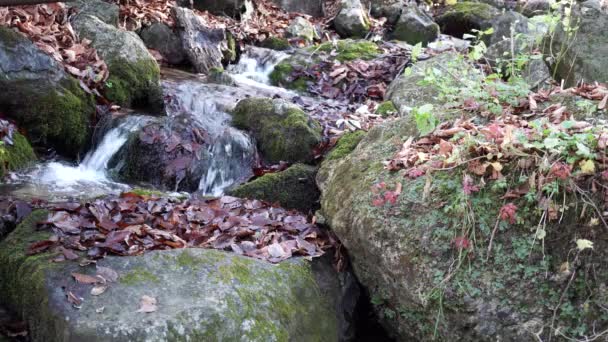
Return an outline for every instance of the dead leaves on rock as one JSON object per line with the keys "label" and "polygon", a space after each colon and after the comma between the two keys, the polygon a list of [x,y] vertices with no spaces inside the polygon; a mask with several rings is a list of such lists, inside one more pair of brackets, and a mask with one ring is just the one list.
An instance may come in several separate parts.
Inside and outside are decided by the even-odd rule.
{"label": "dead leaves on rock", "polygon": [[[243,255],[273,262],[279,262],[296,255],[312,257],[319,256],[334,245],[334,240],[299,213],[278,208],[256,200],[244,200],[227,196],[210,200],[189,200],[181,202],[176,200],[143,197],[128,193],[121,196],[101,199],[78,206],[59,206],[53,210],[41,225],[54,231],[56,238],[34,243],[28,249],[28,254],[36,254],[59,248],[67,259],[72,259],[73,254],[66,255],[67,249],[73,253],[85,253],[88,259],[99,259],[109,254],[129,256],[141,254],[148,250],[161,250],[192,247],[209,248],[230,251]],[[116,278],[102,271],[97,270],[104,279],[111,280]],[[82,283],[93,279],[76,278]]]}
{"label": "dead leaves on rock", "polygon": [[60,3],[27,6],[0,7],[0,25],[12,28],[26,36],[40,49],[62,64],[67,72],[79,79],[82,87],[85,91],[99,95],[96,89],[100,88],[108,77],[108,69],[106,64],[98,55],[95,49],[90,46],[90,40],[79,40],[69,21],[70,14],[65,4]]}

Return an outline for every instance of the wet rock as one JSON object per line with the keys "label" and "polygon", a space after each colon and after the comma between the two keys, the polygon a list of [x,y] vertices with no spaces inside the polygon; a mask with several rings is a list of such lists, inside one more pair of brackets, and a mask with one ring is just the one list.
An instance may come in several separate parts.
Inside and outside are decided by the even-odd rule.
{"label": "wet rock", "polygon": [[96,17],[106,24],[112,25],[118,27],[119,19],[119,13],[120,9],[118,5],[113,3],[108,2],[101,0],[74,0],[76,1],[67,2],[66,5],[76,9],[77,13],[76,16],[81,15],[88,15]]}
{"label": "wet rock", "polygon": [[177,30],[182,40],[182,44],[189,61],[197,72],[206,74],[213,68],[221,68],[226,53],[235,54],[235,47],[230,44],[226,30],[222,29],[215,29],[208,27],[202,18],[198,16],[191,10],[179,7],[173,7],[172,12],[175,19]]}
{"label": "wet rock", "polygon": [[[459,252],[454,246],[454,239],[462,233],[462,221],[445,212],[446,206],[462,204],[462,176],[466,168],[433,172],[431,178],[423,177],[413,179],[385,169],[385,161],[391,159],[401,148],[401,143],[416,130],[414,123],[404,118],[373,128],[353,152],[341,159],[325,161],[319,170],[317,181],[322,191],[322,215],[348,251],[356,275],[364,287],[369,290],[382,323],[401,341],[424,341],[433,339],[448,341],[513,341],[530,340],[531,332],[538,332],[543,340],[555,332],[546,327],[553,325],[562,329],[577,329],[584,321],[585,326],[601,326],[602,332],[608,324],[591,313],[600,311],[606,297],[605,276],[586,283],[586,291],[568,290],[561,308],[584,306],[592,311],[587,313],[573,313],[573,317],[558,315],[553,323],[553,313],[572,269],[563,263],[576,247],[572,237],[579,234],[581,223],[575,223],[578,213],[565,214],[571,221],[558,223],[554,221],[547,227],[552,239],[544,239],[546,246],[533,245],[534,236],[528,228],[537,224],[538,216],[521,214],[528,208],[523,200],[517,201],[518,217],[523,221],[495,234],[491,258],[485,258],[492,230],[496,223],[504,191],[490,190],[491,184],[471,197],[471,215],[475,215],[475,247],[466,250],[462,268],[455,270]],[[587,267],[602,267],[604,273],[605,244],[606,232],[603,227],[593,228],[594,243],[601,243],[576,270],[581,273]],[[403,190],[395,205],[374,206],[374,189],[381,181],[391,190],[400,182]],[[591,293],[599,295],[597,307],[587,301]],[[508,164],[503,170],[517,170],[516,165]],[[546,293],[556,293],[555,297],[546,297]],[[519,177],[519,170],[509,177]],[[524,246],[521,255],[516,251]],[[591,256],[600,250],[602,255]]]}
{"label": "wet rock", "polygon": [[308,42],[312,42],[316,38],[318,37],[316,30],[314,26],[311,22],[306,19],[302,17],[297,17],[291,22],[289,27],[285,30],[288,37],[301,38]]}
{"label": "wet rock", "polygon": [[80,88],[78,81],[65,73],[62,66],[49,56],[38,49],[31,41],[8,28],[0,27],[0,96],[0,111],[9,118],[15,121],[19,127],[27,131],[32,143],[39,146],[52,147],[64,155],[74,157],[82,150],[88,139],[90,119],[94,113],[93,99]]}
{"label": "wet rock", "polygon": [[117,28],[102,21],[96,17],[89,15],[78,15],[72,21],[72,25],[81,38],[90,40],[100,56],[108,64],[109,72],[105,94],[109,100],[126,107],[137,107],[146,108],[159,114],[163,109],[163,100],[160,85],[160,69],[155,60],[137,34]]}
{"label": "wet rock", "polygon": [[458,38],[462,38],[464,34],[472,34],[472,30],[484,31],[492,27],[493,19],[500,15],[500,11],[494,7],[485,3],[467,2],[461,2],[447,8],[444,13],[435,18],[437,23],[440,27],[442,33],[454,36]]}
{"label": "wet rock", "polygon": [[166,62],[173,65],[178,65],[183,63],[186,59],[181,40],[177,34],[169,27],[165,23],[156,22],[149,26],[141,29],[140,36],[147,48],[157,50]]}
{"label": "wet rock", "polygon": [[379,18],[383,17],[387,19],[387,23],[390,25],[396,24],[402,12],[404,5],[402,0],[370,0],[368,1],[364,1],[364,4],[370,8],[371,15],[375,17]]}
{"label": "wet rock", "polygon": [[323,1],[319,0],[310,0],[306,1],[296,0],[273,0],[274,3],[283,9],[288,12],[294,12],[306,14],[315,17],[321,17],[324,15],[323,10]]}
{"label": "wet rock", "polygon": [[599,10],[591,0],[578,5],[572,10],[572,25],[578,27],[574,36],[567,32],[562,21],[557,26],[553,35],[547,35],[544,54],[550,59],[552,69],[558,82],[564,79],[566,87],[573,86],[578,82],[583,81],[589,83],[594,81],[607,82],[608,78],[608,35],[606,31],[608,27],[608,15]]}
{"label": "wet rock", "polygon": [[14,133],[12,144],[4,144],[0,145],[0,180],[5,176],[7,172],[15,171],[31,165],[36,160],[36,156],[31,146],[26,137],[19,133]]}
{"label": "wet rock", "polygon": [[318,208],[318,201],[320,194],[315,182],[315,178],[317,170],[317,167],[300,164],[296,164],[281,172],[267,174],[248,183],[239,186],[228,193],[236,197],[263,200],[272,203],[278,203],[281,207],[289,209],[295,209],[304,213],[313,212]]}
{"label": "wet rock", "polygon": [[394,39],[401,40],[413,45],[420,43],[424,46],[433,41],[439,36],[439,26],[433,21],[431,17],[420,9],[415,5],[408,5],[403,11],[397,22],[394,30],[392,34]]}
{"label": "wet rock", "polygon": [[225,72],[225,70],[219,68],[215,68],[210,71],[208,76],[207,78],[208,82],[222,85],[231,86],[236,86],[236,82],[233,77],[229,74]]}
{"label": "wet rock", "polygon": [[281,100],[275,100],[259,98],[241,100],[233,112],[233,123],[235,127],[249,131],[256,140],[260,152],[265,160],[271,163],[277,163],[281,161],[290,162],[311,162],[314,157],[313,150],[321,141],[322,128],[317,122],[309,118],[299,107]]}
{"label": "wet rock", "polygon": [[341,37],[346,38],[365,38],[371,28],[371,24],[368,17],[367,12],[359,0],[341,0],[340,5],[340,9],[333,22],[336,30]]}
{"label": "wet rock", "polygon": [[[97,296],[91,294],[92,285],[80,284],[74,281],[72,272],[90,275],[96,275],[95,266],[80,267],[77,262],[53,263],[49,261],[58,253],[50,252],[28,257],[25,252],[31,243],[50,236],[51,232],[35,230],[35,222],[46,219],[46,212],[34,212],[0,246],[0,288],[3,294],[2,302],[21,314],[31,328],[29,336],[32,341],[109,341],[226,340],[272,341],[293,340],[316,341],[339,341],[352,335],[352,316],[358,295],[358,289],[352,275],[333,271],[330,256],[309,261],[297,257],[276,265],[234,254],[204,249],[189,249],[149,252],[137,257],[120,257],[110,256],[98,261],[96,266],[110,268],[118,274],[118,281],[110,283],[105,292]],[[138,312],[143,295],[156,300],[155,308],[148,313]]]}
{"label": "wet rock", "polygon": [[276,37],[270,37],[260,42],[260,47],[274,50],[279,51],[283,51],[291,49],[291,45],[290,45],[288,40]]}

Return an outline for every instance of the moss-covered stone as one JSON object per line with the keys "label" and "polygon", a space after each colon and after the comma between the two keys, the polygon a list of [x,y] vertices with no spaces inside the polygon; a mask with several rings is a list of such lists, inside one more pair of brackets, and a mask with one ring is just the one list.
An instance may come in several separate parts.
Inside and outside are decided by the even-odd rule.
{"label": "moss-covered stone", "polygon": [[164,106],[157,101],[162,97],[162,91],[158,85],[160,81],[160,69],[157,63],[152,60],[141,60],[137,62],[130,62],[120,58],[107,61],[110,75],[106,81],[105,94],[109,100],[124,106],[149,107],[158,110]]}
{"label": "moss-covered stone", "polygon": [[310,118],[298,107],[280,100],[275,100],[259,98],[253,98],[240,101],[233,112],[233,124],[238,128],[250,131],[258,143],[258,147],[262,155],[268,162],[277,163],[281,161],[294,162],[308,162],[313,160],[313,150],[321,141],[321,135],[322,129],[320,124]]}
{"label": "moss-covered stone", "polygon": [[442,33],[451,35],[462,38],[463,34],[471,34],[473,29],[482,31],[492,27],[492,19],[500,14],[499,10],[485,3],[465,1],[457,3],[447,8],[445,12],[435,18],[437,23],[440,27]]}
{"label": "moss-covered stone", "polygon": [[275,67],[269,76],[272,85],[278,86],[297,91],[301,93],[306,92],[308,88],[308,83],[313,81],[310,77],[298,77],[293,80],[292,75],[294,69],[294,65],[302,65],[304,62],[289,58],[274,66]]}
{"label": "moss-covered stone", "polygon": [[267,174],[257,179],[245,184],[241,185],[228,193],[231,195],[237,197],[263,200],[272,203],[278,203],[283,207],[289,209],[296,209],[305,213],[312,211],[318,208],[318,200],[320,193],[315,183],[316,167],[300,164],[296,164],[281,172]]}
{"label": "moss-covered stone", "polygon": [[383,103],[379,104],[375,112],[375,113],[380,115],[385,118],[387,117],[398,113],[398,109],[395,106],[393,102],[389,100],[390,101],[381,102]]}
{"label": "moss-covered stone", "polygon": [[338,14],[334,17],[333,24],[336,31],[341,37],[346,38],[354,37],[355,38],[365,38],[370,31],[371,27],[371,22],[368,15],[368,11],[362,4],[360,0],[341,0],[339,3],[340,8]]}
{"label": "moss-covered stone", "polygon": [[405,7],[392,33],[393,39],[401,40],[413,45],[420,43],[424,46],[433,41],[439,36],[439,26],[433,21],[431,17],[422,10],[416,5],[411,5]]}
{"label": "moss-covered stone", "polygon": [[[83,267],[71,262],[55,263],[50,261],[57,253],[44,253],[32,256],[26,255],[27,248],[31,243],[49,238],[51,231],[36,231],[36,222],[46,219],[47,211],[36,211],[21,224],[0,246],[0,276],[1,303],[7,305],[26,320],[30,329],[29,336],[33,342],[88,341],[181,341],[204,340],[241,341],[245,335],[254,342],[299,340],[308,341],[338,341],[341,333],[338,321],[344,319],[340,295],[333,297],[328,294],[341,293],[338,276],[327,262],[323,267],[331,273],[321,277],[317,263],[299,259],[289,260],[278,265],[214,250],[194,249],[149,252],[141,256],[131,257],[110,256],[98,261],[98,266],[108,267],[119,273],[119,280],[111,285],[104,294],[97,296],[90,295],[92,286],[74,282],[71,272],[95,275],[95,266]],[[147,319],[142,319],[142,313],[137,312],[142,295],[154,296],[158,303],[156,312],[145,314]],[[78,310],[65,298],[68,293],[73,297],[82,299]]]}
{"label": "moss-covered stone", "polygon": [[3,144],[5,145],[0,145],[0,178],[4,177],[6,171],[14,171],[27,166],[35,161],[36,157],[31,146],[25,137],[18,133],[13,134],[13,145]]}
{"label": "moss-covered stone", "polygon": [[317,47],[310,47],[308,51],[314,51],[331,52],[335,50],[337,52],[336,59],[343,62],[346,61],[352,61],[357,59],[368,60],[376,58],[380,53],[378,45],[371,41],[359,40],[360,41],[352,40],[340,40],[335,43],[331,42],[327,42],[322,44]]}
{"label": "moss-covered stone", "polygon": [[360,131],[351,132],[344,134],[338,141],[335,146],[326,157],[327,160],[337,160],[342,158],[351,153],[365,136],[366,132],[358,130]]}
{"label": "moss-covered stone", "polygon": [[7,116],[15,121],[19,127],[27,131],[32,144],[55,148],[62,154],[72,157],[77,155],[82,149],[89,135],[89,123],[95,109],[92,97],[84,92],[79,85],[78,81],[65,73],[61,65],[38,49],[30,40],[7,28],[0,28],[0,49],[3,53],[0,57],[0,110]]}
{"label": "moss-covered stone", "polygon": [[289,50],[291,47],[287,39],[283,38],[275,37],[269,37],[260,43],[261,47],[279,51],[282,51]]}

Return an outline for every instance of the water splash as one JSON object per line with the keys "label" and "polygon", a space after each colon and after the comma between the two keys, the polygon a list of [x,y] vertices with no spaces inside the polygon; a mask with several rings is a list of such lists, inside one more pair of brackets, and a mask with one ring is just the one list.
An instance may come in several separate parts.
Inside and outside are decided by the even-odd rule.
{"label": "water splash", "polygon": [[25,197],[55,198],[76,197],[87,198],[112,193],[116,193],[128,189],[127,185],[114,182],[107,175],[107,165],[110,160],[128,140],[130,134],[143,126],[149,119],[144,116],[130,116],[121,120],[120,124],[108,131],[98,145],[88,153],[80,164],[75,166],[65,163],[54,161],[38,165],[28,173],[16,176],[11,183],[20,185],[13,193]]}
{"label": "water splash", "polygon": [[229,66],[227,70],[237,80],[249,79],[264,84],[270,84],[270,80],[269,77],[277,64],[286,59],[289,55],[283,52],[258,47],[248,46],[245,50],[237,64]]}

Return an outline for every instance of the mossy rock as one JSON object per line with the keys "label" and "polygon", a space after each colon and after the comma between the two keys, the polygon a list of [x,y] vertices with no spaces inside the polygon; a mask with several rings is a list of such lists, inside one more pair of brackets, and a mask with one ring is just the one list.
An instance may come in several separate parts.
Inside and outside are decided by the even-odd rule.
{"label": "mossy rock", "polygon": [[281,172],[267,174],[248,183],[241,185],[228,193],[231,195],[237,197],[263,200],[272,203],[278,203],[282,207],[288,209],[296,209],[302,212],[307,213],[318,209],[318,200],[320,193],[315,182],[317,167],[300,164],[296,164]]}
{"label": "mossy rock", "polygon": [[106,82],[105,95],[109,100],[125,107],[136,107],[145,108],[157,113],[163,112],[163,103],[162,90],[160,86],[160,69],[157,63],[137,34],[116,28],[103,22],[94,16],[86,15],[79,15],[72,20],[72,25],[81,38],[91,39],[93,46],[108,65],[109,76]]}
{"label": "mossy rock", "polygon": [[336,54],[336,59],[342,62],[351,61],[359,59],[366,60],[372,60],[380,55],[380,50],[377,44],[373,42],[364,40],[340,40],[335,43],[331,42],[327,42],[315,47],[308,48],[308,50],[312,52],[317,51],[325,52],[329,53],[335,50]]}
{"label": "mossy rock", "polygon": [[333,20],[333,24],[336,31],[342,38],[365,38],[370,31],[371,27],[371,22],[367,13],[367,9],[362,4],[360,0],[340,0],[340,8],[338,13]]}
{"label": "mossy rock", "polygon": [[351,153],[365,136],[366,132],[359,130],[358,131],[346,133],[340,138],[333,149],[329,153],[326,158],[326,160],[337,160],[342,158]]}
{"label": "mossy rock", "polygon": [[292,74],[294,70],[294,65],[304,66],[307,64],[303,61],[298,59],[289,58],[276,65],[272,72],[270,73],[269,78],[272,85],[278,86],[293,90],[302,93],[306,92],[308,88],[308,83],[313,81],[310,77],[299,77],[292,79]]}
{"label": "mossy rock", "polygon": [[464,34],[473,34],[472,30],[484,31],[492,27],[492,20],[500,14],[499,10],[485,3],[477,2],[470,2],[466,1],[457,3],[455,5],[447,7],[444,13],[436,17],[435,20],[439,26],[442,33],[462,38]]}
{"label": "mossy rock", "polygon": [[379,105],[378,106],[375,112],[376,114],[380,115],[385,118],[395,114],[398,113],[398,110],[392,101],[387,101],[383,102]]}
{"label": "mossy rock", "polygon": [[90,134],[90,121],[95,111],[93,98],[81,89],[77,80],[66,74],[61,65],[37,48],[31,41],[10,29],[0,27],[0,86],[3,90],[0,94],[0,111],[16,122],[21,128],[26,130],[33,144],[38,146],[53,147],[62,154],[70,157],[74,157],[83,150]]}
{"label": "mossy rock", "polygon": [[31,146],[25,137],[18,133],[13,134],[13,144],[11,145],[6,144],[0,145],[0,163],[2,164],[0,167],[0,179],[5,176],[5,171],[14,171],[26,167],[31,164],[36,160],[36,156]]}
{"label": "mossy rock", "polygon": [[298,107],[281,100],[275,100],[263,98],[251,98],[240,101],[233,112],[233,123],[235,127],[249,131],[256,140],[260,151],[265,160],[271,163],[277,163],[281,161],[292,162],[310,162],[314,159],[313,150],[321,141],[322,128],[319,123],[311,119]]}
{"label": "mossy rock", "polygon": [[[299,258],[286,261],[276,265],[257,260],[213,250],[193,249],[148,252],[141,256],[131,257],[109,256],[97,262],[98,266],[109,267],[119,274],[118,282],[110,284],[106,292],[98,296],[90,295],[92,285],[78,284],[73,279],[71,272],[95,275],[95,266],[80,267],[77,262],[54,263],[50,261],[57,253],[51,252],[30,256],[25,253],[31,243],[51,237],[48,230],[38,231],[35,223],[47,219],[46,211],[36,211],[0,244],[0,288],[3,294],[0,301],[26,321],[30,329],[28,337],[34,342],[87,341],[239,341],[245,338],[250,341],[337,341],[353,327],[346,316],[351,314],[342,296],[352,290],[340,284],[341,275],[332,270],[331,259],[316,259],[312,262]],[[158,303],[156,312],[146,314],[137,312],[142,295],[154,297]],[[66,290],[83,299],[80,309],[75,309],[66,298]]]}
{"label": "mossy rock", "polygon": [[411,5],[406,7],[399,18],[392,33],[392,37],[397,40],[407,42],[408,44],[415,45],[419,43],[425,46],[439,37],[440,27],[433,21],[431,17],[415,5]]}
{"label": "mossy rock", "polygon": [[[577,196],[559,194],[560,203],[565,198],[567,207],[562,220],[549,221],[545,227],[546,237],[543,242],[534,238],[540,215],[536,201],[528,202],[523,198],[504,201],[505,190],[500,181],[486,181],[485,186],[467,197],[463,192],[462,179],[467,167],[432,172],[428,177],[408,178],[403,173],[387,171],[383,163],[394,157],[404,142],[416,129],[413,123],[405,118],[373,127],[353,152],[341,159],[324,161],[316,178],[322,193],[322,215],[348,251],[357,277],[369,292],[382,323],[401,341],[521,341],[533,339],[532,332],[538,332],[544,341],[553,332],[550,327],[579,338],[608,328],[608,318],[600,313],[608,297],[605,284],[608,279],[608,270],[604,262],[607,256],[607,234],[605,226],[588,224],[595,213],[586,212],[581,218],[583,204]],[[395,204],[377,205],[378,186],[384,182],[386,191],[394,190],[400,182],[402,191]],[[573,261],[578,237],[593,240],[595,249],[582,252],[580,263],[568,265],[568,272],[564,275],[564,263]],[[502,205],[512,201],[517,207],[517,222],[512,224],[497,219]],[[517,184],[521,171],[514,163],[505,163],[503,170],[506,184]],[[463,235],[468,239],[469,247],[459,251],[454,242]],[[568,291],[562,296],[571,273],[575,268],[577,274]],[[491,253],[487,252],[490,240],[494,241]],[[553,322],[553,311],[557,306],[557,314]]]}
{"label": "mossy rock", "polygon": [[269,37],[260,43],[260,47],[266,48],[278,51],[285,51],[291,49],[291,45],[289,43],[287,39],[283,38],[273,37]]}

